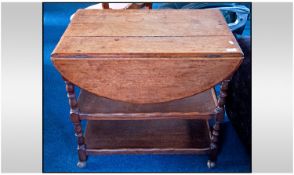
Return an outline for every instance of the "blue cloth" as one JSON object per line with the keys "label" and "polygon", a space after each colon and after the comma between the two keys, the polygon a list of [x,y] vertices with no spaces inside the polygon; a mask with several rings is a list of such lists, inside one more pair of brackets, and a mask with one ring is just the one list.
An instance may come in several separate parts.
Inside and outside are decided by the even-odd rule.
{"label": "blue cloth", "polygon": [[[219,155],[219,159],[216,168],[212,169],[207,168],[206,163],[208,159],[208,155],[113,155],[89,156],[86,168],[82,169],[77,168],[76,164],[78,160],[77,151],[77,145],[69,115],[69,108],[64,83],[60,75],[54,67],[50,59],[50,55],[68,25],[70,16],[79,8],[84,8],[95,3],[44,3],[43,8],[44,50],[43,54],[44,64],[44,104],[43,127],[43,137],[44,141],[43,152],[43,171],[46,172],[251,172],[251,161],[246,153],[244,148],[240,142],[232,126],[228,121],[224,123],[224,143]],[[154,7],[159,6],[155,2]]]}

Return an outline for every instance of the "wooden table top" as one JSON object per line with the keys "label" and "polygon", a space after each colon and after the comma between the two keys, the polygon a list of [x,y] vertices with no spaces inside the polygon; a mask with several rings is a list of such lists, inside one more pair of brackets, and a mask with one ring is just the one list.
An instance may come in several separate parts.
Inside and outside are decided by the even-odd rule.
{"label": "wooden table top", "polygon": [[56,47],[51,56],[54,65],[63,76],[75,84],[95,94],[113,99],[136,103],[155,103],[178,99],[201,92],[210,88],[231,74],[238,67],[242,60],[243,54],[237,42],[228,27],[220,10],[208,10],[78,10]]}
{"label": "wooden table top", "polygon": [[185,57],[206,56],[211,57],[238,56],[242,56],[242,52],[227,25],[220,11],[216,10],[78,10],[63,36],[58,46],[53,53],[52,57],[81,57],[85,58],[98,57],[150,57]]}

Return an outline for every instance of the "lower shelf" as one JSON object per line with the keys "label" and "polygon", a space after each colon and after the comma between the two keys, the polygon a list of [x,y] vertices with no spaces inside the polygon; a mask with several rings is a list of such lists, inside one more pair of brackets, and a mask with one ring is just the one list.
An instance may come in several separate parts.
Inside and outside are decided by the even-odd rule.
{"label": "lower shelf", "polygon": [[173,120],[157,120],[135,121],[126,120],[122,121],[88,121],[85,135],[85,139],[87,147],[87,154],[139,154],[146,153],[150,154],[169,153],[206,153],[209,151],[210,139],[210,134],[207,120],[182,120],[177,119]]}

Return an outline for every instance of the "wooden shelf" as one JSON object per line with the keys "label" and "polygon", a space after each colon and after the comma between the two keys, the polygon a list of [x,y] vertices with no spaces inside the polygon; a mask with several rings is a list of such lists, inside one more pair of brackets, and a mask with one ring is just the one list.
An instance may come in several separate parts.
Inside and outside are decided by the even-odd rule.
{"label": "wooden shelf", "polygon": [[214,89],[210,89],[199,94],[181,99],[168,102],[152,104],[135,104],[119,101],[113,100],[106,98],[97,96],[87,91],[81,89],[81,91],[78,100],[78,104],[80,112],[79,115],[81,119],[92,120],[132,120],[165,119],[177,118],[186,119],[207,119],[211,118],[214,114],[214,110],[216,107],[217,103]]}
{"label": "wooden shelf", "polygon": [[[85,139],[87,147],[86,150],[87,154],[151,154],[170,153],[174,154],[179,153],[183,154],[188,153],[206,153],[210,151],[210,132],[207,119],[214,115],[214,111],[216,104],[215,91],[211,89],[197,95],[169,102],[152,104],[135,104],[113,100],[106,98],[97,96],[87,91],[81,89],[78,101],[78,105],[80,110],[79,114],[80,118],[88,120],[85,135]],[[157,119],[170,119],[168,120],[155,120]],[[143,122],[138,120],[145,120]]]}
{"label": "wooden shelf", "polygon": [[206,153],[209,151],[210,137],[209,127],[206,120],[182,120],[175,119],[171,120],[150,120],[142,122],[143,121],[88,121],[85,134],[85,139],[87,147],[87,154],[121,154],[130,153],[134,154],[145,153],[156,153],[154,154],[163,153]]}

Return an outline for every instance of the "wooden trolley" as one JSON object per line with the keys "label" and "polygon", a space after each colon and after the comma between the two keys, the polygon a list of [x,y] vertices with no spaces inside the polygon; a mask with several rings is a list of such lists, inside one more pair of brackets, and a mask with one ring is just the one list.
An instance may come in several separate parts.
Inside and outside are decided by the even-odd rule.
{"label": "wooden trolley", "polygon": [[[85,167],[88,154],[103,154],[174,153],[206,153],[210,155],[208,166],[213,167],[217,158],[218,139],[220,132],[220,125],[224,115],[224,104],[230,76],[239,66],[243,58],[243,54],[237,42],[228,27],[220,11],[216,10],[107,10],[78,10],[62,37],[51,56],[53,63],[65,80],[70,106],[70,116],[78,143],[79,167]],[[217,98],[213,87],[221,82],[221,95]],[[77,99],[74,90],[74,84],[82,89]],[[86,132],[82,132],[81,120],[87,120]],[[208,120],[214,120],[213,128],[209,126]]]}

